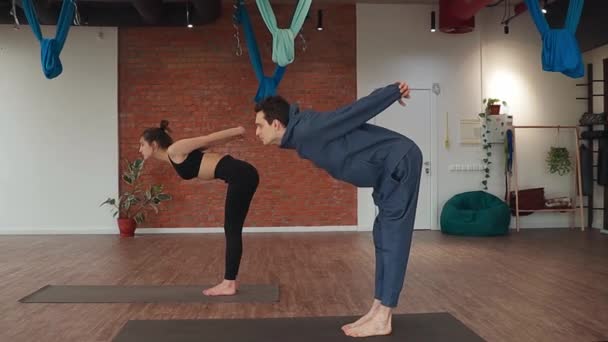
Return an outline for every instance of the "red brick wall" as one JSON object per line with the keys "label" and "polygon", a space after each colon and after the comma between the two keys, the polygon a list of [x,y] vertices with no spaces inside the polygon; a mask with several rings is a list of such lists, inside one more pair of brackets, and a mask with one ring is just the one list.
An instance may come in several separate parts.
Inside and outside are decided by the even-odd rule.
{"label": "red brick wall", "polygon": [[[235,43],[231,7],[225,7],[223,17],[213,24],[193,28],[125,28],[119,30],[119,129],[121,168],[125,158],[132,159],[138,157],[138,138],[144,128],[158,125],[161,119],[169,119],[174,139],[186,138],[240,125],[248,130],[245,138],[212,150],[227,153],[256,165],[260,174],[260,184],[245,225],[249,227],[292,226],[355,225],[357,220],[356,187],[333,179],[307,161],[299,159],[295,151],[281,150],[275,146],[263,146],[255,137],[253,102],[257,84],[246,49],[244,34],[239,30],[244,53],[239,57],[234,54]],[[312,6],[310,19],[305,24],[303,33],[308,46],[303,53],[301,39],[297,40],[295,62],[288,66],[278,92],[290,101],[319,110],[329,110],[353,101],[356,97],[356,32],[355,7],[351,5],[324,5],[324,32],[316,31],[317,7]],[[226,184],[220,181],[181,180],[169,164],[150,159],[145,166],[145,182],[162,183],[173,198],[158,216],[151,215],[143,227],[222,227]],[[270,75],[274,69],[271,59],[272,39],[254,3],[249,7],[266,74]],[[288,26],[295,6],[274,6],[280,27]]]}

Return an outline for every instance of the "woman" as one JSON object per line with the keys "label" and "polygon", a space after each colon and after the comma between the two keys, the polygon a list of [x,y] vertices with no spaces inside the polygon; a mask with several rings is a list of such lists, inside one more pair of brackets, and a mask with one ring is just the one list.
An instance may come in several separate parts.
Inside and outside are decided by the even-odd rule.
{"label": "woman", "polygon": [[225,204],[225,213],[224,226],[226,241],[225,272],[223,281],[219,284],[202,292],[207,296],[234,295],[238,288],[236,280],[239,268],[242,252],[242,229],[253,197],[256,191],[259,181],[258,173],[255,167],[248,163],[234,158],[229,155],[205,152],[204,150],[225,140],[243,135],[245,130],[242,126],[213,133],[203,136],[180,140],[174,142],[168,133],[168,121],[162,120],[159,128],[149,128],[144,131],[140,139],[140,146],[139,151],[145,160],[151,157],[171,164],[181,178],[186,179],[198,178],[204,180],[221,179],[228,184],[227,194]]}

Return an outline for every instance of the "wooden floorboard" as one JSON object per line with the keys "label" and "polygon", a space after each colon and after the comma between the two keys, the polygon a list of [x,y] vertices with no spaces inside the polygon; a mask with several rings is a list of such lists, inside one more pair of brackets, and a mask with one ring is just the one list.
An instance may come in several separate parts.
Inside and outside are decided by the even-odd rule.
{"label": "wooden floorboard", "polygon": [[[134,284],[203,284],[217,281],[223,272],[223,234],[142,235],[129,240],[107,235],[0,236],[0,341],[111,341],[128,319],[181,319],[321,316],[362,314],[370,307],[373,291],[374,251],[370,233],[341,232],[337,233],[273,233],[245,234],[245,254],[241,270],[241,281],[251,283],[280,283],[280,303],[270,304],[22,304],[19,299],[47,284],[129,285]],[[593,341],[608,340],[608,236],[595,231],[587,232],[564,229],[535,229],[512,233],[509,237],[469,238],[447,236],[435,231],[419,231],[415,233],[406,282],[396,313],[448,311],[488,341]]]}

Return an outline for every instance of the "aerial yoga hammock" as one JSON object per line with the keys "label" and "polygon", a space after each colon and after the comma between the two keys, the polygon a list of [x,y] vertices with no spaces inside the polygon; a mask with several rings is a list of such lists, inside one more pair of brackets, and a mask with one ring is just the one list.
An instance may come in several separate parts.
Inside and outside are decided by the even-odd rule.
{"label": "aerial yoga hammock", "polygon": [[59,56],[62,50],[75,14],[75,7],[74,0],[64,0],[62,6],[59,18],[57,22],[56,34],[55,38],[48,39],[43,37],[33,4],[30,0],[23,0],[23,8],[29,25],[41,45],[41,62],[43,72],[47,79],[52,79],[60,75],[63,70]]}
{"label": "aerial yoga hammock", "polygon": [[[235,22],[242,25],[244,30],[247,48],[249,53],[250,60],[259,84],[254,100],[257,104],[266,97],[274,95],[279,84],[285,72],[286,63],[282,63],[287,60],[293,61],[293,50],[294,46],[292,37],[291,41],[281,38],[273,41],[273,46],[278,46],[276,55],[282,57],[277,57],[283,65],[277,65],[275,69],[274,73],[271,77],[265,76],[261,59],[251,22],[247,9],[242,0],[237,0],[235,6],[236,8],[234,18]],[[304,13],[301,8],[301,3],[310,2],[310,0],[300,1],[292,20],[292,28],[287,31],[297,33],[300,29],[308,11],[309,5]],[[265,16],[274,23],[274,27],[276,27],[276,21],[273,14],[269,16],[268,12],[264,12],[261,16]],[[281,37],[285,36],[290,37],[290,33],[277,34]],[[263,11],[270,9],[262,4]],[[273,62],[275,58],[275,49],[273,48]],[[294,25],[297,25],[297,30],[294,30]],[[288,51],[292,51],[290,55]]]}
{"label": "aerial yoga hammock", "polygon": [[294,40],[303,25],[313,0],[299,0],[294,14],[292,18],[291,27],[286,29],[278,29],[276,19],[268,0],[256,0],[257,5],[265,23],[273,37],[272,61],[281,66],[285,66],[293,62],[294,58]]}
{"label": "aerial yoga hammock", "polygon": [[260,55],[248,12],[242,0],[237,0],[236,5],[236,9],[234,19],[237,23],[243,25],[247,47],[254,72],[259,83],[259,86],[254,99],[257,104],[264,98],[275,94],[276,90],[282,78],[285,71],[284,67],[277,66],[272,77],[268,77],[264,75],[263,67]]}
{"label": "aerial yoga hammock", "polygon": [[542,64],[543,70],[547,71],[560,72],[572,78],[578,78],[584,76],[584,68],[581,53],[575,35],[583,7],[584,0],[570,0],[565,27],[561,29],[550,29],[548,24],[544,16],[541,11],[538,0],[524,0],[530,12],[531,16],[541,35],[543,45],[542,56]]}

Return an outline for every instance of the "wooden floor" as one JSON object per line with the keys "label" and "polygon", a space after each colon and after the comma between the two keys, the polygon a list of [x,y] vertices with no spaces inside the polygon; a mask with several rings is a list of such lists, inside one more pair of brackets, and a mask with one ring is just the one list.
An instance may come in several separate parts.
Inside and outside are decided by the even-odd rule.
{"label": "wooden floor", "polygon": [[[246,235],[241,277],[242,282],[260,283],[277,282],[281,285],[281,302],[274,304],[20,304],[19,299],[47,284],[202,284],[218,281],[223,269],[223,236],[218,234],[190,235],[148,235],[126,240],[113,236],[0,236],[0,341],[111,341],[128,319],[186,319],[354,315],[363,314],[371,302],[373,290],[373,248],[370,233],[264,233]],[[487,238],[463,238],[446,236],[434,231],[416,231],[406,281],[397,313],[448,311],[488,341],[593,341],[608,340],[608,236],[596,232],[581,232],[577,230],[543,230],[522,230],[507,237]]]}

